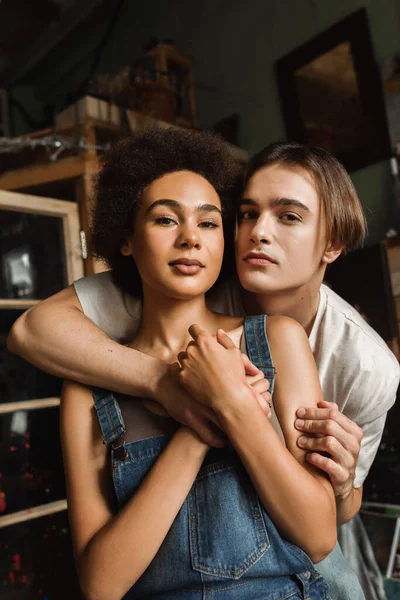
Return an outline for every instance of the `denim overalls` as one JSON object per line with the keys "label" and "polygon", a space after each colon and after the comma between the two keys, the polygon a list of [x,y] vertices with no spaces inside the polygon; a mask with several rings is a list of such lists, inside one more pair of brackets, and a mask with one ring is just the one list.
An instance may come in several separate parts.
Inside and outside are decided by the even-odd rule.
{"label": "denim overalls", "polygon": [[[242,464],[232,447],[209,451],[190,491],[163,543],[150,565],[133,587],[124,595],[124,600],[141,598],[171,600],[327,600],[326,584],[306,554],[300,549],[282,538],[264,509]],[[106,445],[111,448],[112,475],[118,507],[122,508],[133,495],[171,438],[164,435],[125,443],[123,439],[125,428],[119,406],[112,393],[94,387],[95,406]],[[250,358],[257,356],[257,363],[273,385],[274,370],[265,333],[265,317],[248,317],[245,322],[245,334]]]}

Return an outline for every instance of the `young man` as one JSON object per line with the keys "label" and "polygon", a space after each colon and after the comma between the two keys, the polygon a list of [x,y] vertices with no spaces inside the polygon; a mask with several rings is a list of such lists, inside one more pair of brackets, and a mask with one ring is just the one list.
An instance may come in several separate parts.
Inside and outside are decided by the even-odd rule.
{"label": "young man", "polygon": [[[328,473],[335,491],[339,524],[353,517],[359,509],[362,497],[362,485],[378,448],[387,412],[394,402],[399,379],[399,367],[397,361],[384,342],[363,320],[357,312],[322,283],[327,264],[362,240],[365,230],[364,219],[358,198],[347,174],[335,159],[323,151],[286,143],[269,146],[250,161],[246,187],[240,207],[237,234],[237,268],[243,289],[234,282],[217,292],[211,302],[214,309],[233,314],[280,314],[293,317],[303,325],[308,334],[319,372],[325,401],[319,409],[299,411],[296,427],[306,433],[297,442],[310,450],[309,461]],[[114,342],[108,336],[119,342],[132,338],[140,318],[140,305],[115,287],[109,272],[80,281],[22,315],[10,333],[9,348],[42,369],[63,377],[125,393],[157,399],[175,419],[192,427],[208,442],[214,442],[208,423],[210,416],[195,400],[196,390],[190,396],[180,384],[177,374],[166,365]]]}

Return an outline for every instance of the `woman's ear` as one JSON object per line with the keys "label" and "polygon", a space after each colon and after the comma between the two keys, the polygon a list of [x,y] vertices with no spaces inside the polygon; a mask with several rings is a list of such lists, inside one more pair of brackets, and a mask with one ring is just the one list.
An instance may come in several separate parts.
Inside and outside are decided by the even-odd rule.
{"label": "woman's ear", "polygon": [[128,256],[132,254],[132,251],[130,241],[126,241],[121,247],[120,250],[121,254],[125,256]]}
{"label": "woman's ear", "polygon": [[334,262],[338,258],[342,252],[344,248],[343,244],[336,241],[331,241],[327,246],[322,257],[322,262],[326,264],[330,264]]}

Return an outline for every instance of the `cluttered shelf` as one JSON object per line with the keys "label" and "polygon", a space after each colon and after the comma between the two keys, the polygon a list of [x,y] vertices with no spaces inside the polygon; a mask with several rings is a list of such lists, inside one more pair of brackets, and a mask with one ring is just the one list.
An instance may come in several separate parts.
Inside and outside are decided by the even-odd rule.
{"label": "cluttered shelf", "polygon": [[[175,49],[171,43],[159,43],[158,41],[149,45],[146,55],[124,68],[113,79],[106,75],[98,75],[93,89],[77,99],[55,116],[54,124],[50,127],[19,137],[0,137],[0,189],[11,190],[77,202],[79,206],[80,224],[84,235],[89,233],[89,201],[92,191],[92,181],[99,168],[99,157],[113,143],[130,132],[151,127],[198,129],[191,62],[189,57]],[[90,256],[83,256],[86,276],[104,268],[96,262]],[[231,143],[231,154],[243,162],[247,162],[247,153]]]}

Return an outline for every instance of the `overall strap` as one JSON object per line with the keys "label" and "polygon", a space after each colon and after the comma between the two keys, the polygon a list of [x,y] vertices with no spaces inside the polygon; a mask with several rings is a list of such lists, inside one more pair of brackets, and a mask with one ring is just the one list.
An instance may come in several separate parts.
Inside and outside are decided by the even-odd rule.
{"label": "overall strap", "polygon": [[125,458],[127,450],[124,448],[125,442],[123,435],[126,430],[120,408],[112,392],[98,387],[93,387],[92,392],[95,408],[99,421],[103,437],[103,443],[111,447],[115,451],[119,451],[120,456],[118,458]]}
{"label": "overall strap", "polygon": [[266,315],[258,315],[254,316],[246,317],[244,323],[244,331],[247,350],[249,358],[254,365],[263,372],[270,384],[269,392],[272,396],[274,385],[275,369],[273,365],[272,358],[268,342],[266,331]]}

